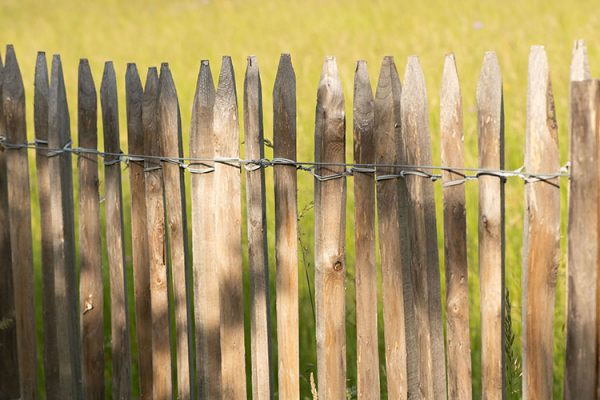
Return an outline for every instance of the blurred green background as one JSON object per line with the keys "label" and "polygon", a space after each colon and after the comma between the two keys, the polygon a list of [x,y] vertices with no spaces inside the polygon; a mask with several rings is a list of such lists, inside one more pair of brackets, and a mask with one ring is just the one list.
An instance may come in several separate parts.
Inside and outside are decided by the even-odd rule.
{"label": "blurred green background", "polygon": [[[124,81],[126,62],[136,62],[144,80],[146,68],[169,61],[176,83],[181,107],[186,155],[191,107],[200,60],[210,59],[214,78],[218,77],[221,55],[233,56],[240,106],[246,57],[251,54],[258,56],[264,92],[265,137],[272,139],[272,115],[271,94],[280,52],[290,52],[297,76],[298,159],[312,160],[316,90],[324,56],[336,55],[346,99],[347,131],[347,159],[352,161],[352,86],[356,59],[367,59],[372,85],[376,84],[381,57],[393,54],[402,78],[407,55],[419,55],[427,83],[434,164],[440,164],[439,137],[439,90],[444,54],[455,52],[462,87],[464,114],[465,166],[477,167],[475,90],[484,51],[496,50],[503,74],[505,107],[506,169],[516,169],[523,164],[528,51],[532,44],[545,44],[548,54],[556,104],[562,164],[568,160],[568,83],[571,52],[574,39],[587,38],[593,74],[598,46],[593,41],[600,29],[600,17],[595,0],[571,2],[556,0],[521,1],[507,0],[502,2],[479,0],[443,1],[273,1],[211,1],[207,0],[157,1],[0,0],[0,31],[3,42],[14,43],[26,86],[29,139],[33,138],[32,106],[35,57],[38,50],[61,54],[71,110],[72,136],[76,138],[76,112],[77,68],[80,57],[89,59],[98,88],[104,61],[114,60],[119,85],[122,149],[127,150],[124,99]],[[513,348],[514,363],[507,366],[511,398],[520,398],[521,294],[521,260],[523,205],[523,181],[510,179],[506,188],[506,280],[511,302]],[[314,288],[313,247],[312,177],[299,172],[299,210],[306,209],[300,223],[300,240],[304,249],[299,268],[302,398],[310,397],[309,375],[316,370],[314,324],[307,278]],[[467,183],[473,389],[474,398],[481,397],[477,248],[477,185]],[[349,178],[347,220],[347,355],[349,396],[354,396],[356,384],[353,209],[352,182]],[[565,260],[566,180],[562,181],[563,236],[554,326],[554,396],[562,397],[565,338]],[[41,289],[39,211],[35,194],[37,181],[30,153],[37,288]],[[274,293],[274,244],[272,170],[267,170],[271,289]],[[442,283],[443,279],[443,245],[441,211],[441,186],[436,184],[436,192]],[[130,227],[128,176],[124,169],[125,227]],[[129,279],[131,284],[130,230],[126,231]],[[380,334],[382,379],[385,383],[383,338]],[[106,318],[106,349],[110,349],[109,322]],[[246,225],[240,227],[246,252]],[[276,369],[276,338],[273,333],[274,352],[273,365]],[[107,352],[107,385],[109,381],[110,356]],[[37,316],[41,343],[41,312]],[[137,379],[137,362],[134,357],[134,375]],[[266,157],[272,157],[272,150],[266,147]]]}

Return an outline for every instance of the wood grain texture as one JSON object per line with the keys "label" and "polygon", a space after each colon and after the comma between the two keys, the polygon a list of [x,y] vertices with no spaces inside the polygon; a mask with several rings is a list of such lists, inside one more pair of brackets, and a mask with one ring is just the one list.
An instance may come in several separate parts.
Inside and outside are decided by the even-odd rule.
{"label": "wood grain texture", "polygon": [[[297,399],[299,395],[299,363],[298,264],[298,245],[297,174],[295,166],[277,165],[273,167],[275,205],[275,234],[276,282],[277,332],[278,354],[278,397],[283,400]],[[274,157],[296,160],[296,77],[289,54],[281,54],[273,91],[273,125]]]}
{"label": "wood grain texture", "polygon": [[[134,280],[135,312],[139,370],[140,392],[141,399],[152,399],[152,376],[153,372],[152,359],[152,331],[150,281],[148,263],[148,242],[146,220],[145,185],[144,160],[130,160],[129,167],[131,202],[131,225]],[[144,154],[144,136],[142,120],[142,104],[143,90],[136,64],[129,63],[127,67],[125,78],[126,96],[128,150],[129,154]]]}
{"label": "wood grain texture", "polygon": [[[125,268],[125,261],[121,167],[118,156],[108,154],[105,158],[105,205],[107,250],[110,282],[111,314],[112,372],[112,393],[113,399],[128,399],[131,395],[131,365],[129,328],[129,315],[127,301],[127,278]],[[120,152],[120,142],[118,112],[118,103],[115,72],[111,61],[105,63],[100,92],[105,152],[115,154]]]}
{"label": "wood grain texture", "polygon": [[[381,263],[385,356],[388,397],[400,399],[414,398],[419,392],[419,384],[417,366],[416,327],[414,311],[414,290],[410,268],[410,253],[408,215],[408,193],[405,179],[383,179],[376,182],[379,247]],[[401,132],[401,110],[400,106],[402,88],[393,57],[387,55],[382,62],[374,102],[374,111],[375,159],[378,164],[406,164],[405,146]],[[399,172],[392,168],[379,167],[376,174],[379,178]]]}
{"label": "wood grain texture", "polygon": [[[193,398],[193,355],[191,341],[191,309],[189,292],[191,283],[188,278],[189,264],[187,245],[187,226],[184,179],[183,171],[177,164],[162,162],[164,188],[166,195],[167,222],[172,273],[176,336],[177,360],[177,395],[179,399],[185,400]],[[181,130],[177,94],[170,70],[167,64],[163,63],[160,70],[158,104],[159,131],[161,150],[161,155],[165,157],[183,157]]]}
{"label": "wood grain texture", "polygon": [[[87,399],[104,399],[104,325],[102,253],[101,236],[98,162],[98,156],[91,154],[80,154],[78,160],[79,208],[80,295],[80,309],[82,321],[82,342],[84,378],[84,394]],[[97,93],[88,60],[82,59],[79,64],[78,81],[78,147],[97,150]]]}
{"label": "wood grain texture", "polygon": [[[554,179],[527,183],[525,187],[525,203],[523,261],[523,399],[552,399],[553,375],[552,367],[553,363],[553,320],[556,279],[560,255],[560,192],[559,179]],[[533,46],[530,51],[529,60],[525,156],[525,168],[528,173],[547,173],[560,170],[556,119],[547,56],[543,46]]]}
{"label": "wood grain texture", "polygon": [[[357,399],[375,400],[380,398],[379,366],[377,319],[377,275],[375,259],[375,177],[373,172],[354,172],[355,220],[354,229],[356,255],[355,268],[357,346]],[[373,164],[375,160],[374,131],[374,99],[365,61],[358,61],[354,79],[353,118],[354,148],[354,163],[363,164]]]}
{"label": "wood grain texture", "polygon": [[[482,350],[482,399],[505,399],[504,334],[504,243],[504,183],[501,177],[482,175],[479,179],[479,220],[478,224],[479,242],[479,260]],[[479,168],[504,169],[504,124],[502,80],[498,63],[495,53],[487,52],[484,57],[482,69],[477,89]]]}
{"label": "wood grain texture", "polygon": [[[11,256],[10,239],[8,197],[6,156],[7,150],[0,145],[0,257],[3,261],[0,265],[0,274],[3,278],[0,282],[0,319],[3,323],[5,329],[0,330],[0,398],[7,399],[14,399],[20,397],[19,373],[17,348],[16,317]],[[0,56],[0,137],[6,138],[7,135],[2,107],[3,64]]]}
{"label": "wood grain texture", "polygon": [[[247,205],[250,288],[251,355],[252,369],[252,385],[253,399],[271,399],[273,395],[272,371],[270,366],[271,352],[270,318],[269,301],[269,275],[265,188],[265,177],[264,168],[252,169],[249,165],[250,169],[246,169],[246,183]],[[244,128],[245,158],[253,160],[264,159],[264,140],[261,80],[256,56],[249,56],[247,62],[247,66],[244,83]]]}
{"label": "wood grain texture", "polygon": [[[443,188],[445,273],[446,277],[446,322],[447,342],[448,398],[470,400],[472,396],[471,363],[471,348],[469,326],[469,299],[465,188],[464,183],[459,185],[448,185],[463,178],[461,173],[445,170],[442,172]],[[460,85],[454,55],[449,53],[445,58],[441,89],[440,110],[441,154],[442,165],[451,168],[464,168],[463,127],[463,117]]]}
{"label": "wood grain texture", "polygon": [[[168,296],[167,261],[163,179],[161,166],[159,160],[145,159],[145,187],[147,228],[150,287],[152,322],[152,349],[153,383],[152,398],[158,400],[167,400],[173,398],[171,376],[172,372],[171,363],[170,332]],[[158,75],[156,67],[151,67],[148,71],[143,94],[142,117],[144,136],[144,154],[155,156],[160,156],[160,140],[158,128]]]}
{"label": "wood grain texture", "polygon": [[[48,159],[49,179],[53,186],[50,196],[54,277],[57,344],[59,359],[59,370],[60,392],[62,398],[82,398],[81,347],[78,290],[76,277],[75,254],[74,209],[71,152],[61,152]],[[48,103],[48,146],[57,150],[71,144],[70,121],[60,55],[53,55],[52,70]]]}
{"label": "wood grain texture", "polygon": [[[35,318],[33,265],[31,216],[28,150],[23,148],[6,150],[6,181],[8,196],[8,219],[10,230],[10,248],[12,267],[17,345],[20,392],[21,399],[27,400],[37,398]],[[2,97],[2,109],[4,116],[7,142],[19,144],[27,142],[25,107],[25,94],[21,74],[13,46],[8,44],[6,51],[6,58],[3,72]]]}
{"label": "wood grain texture", "polygon": [[[441,302],[439,260],[438,256],[434,190],[432,180],[408,174],[405,178],[409,195],[409,202],[411,257],[411,267],[415,292],[415,314],[419,363],[419,386],[423,399],[439,399],[446,398],[446,378],[444,341]],[[410,56],[407,63],[401,100],[402,136],[406,147],[407,165],[431,165],[432,161],[429,131],[426,88],[422,71],[417,57]]]}
{"label": "wood grain texture", "polygon": [[[244,303],[242,272],[241,217],[241,190],[239,169],[231,165],[216,163],[215,168],[217,216],[218,223],[216,233],[217,239],[215,249],[217,253],[220,282],[221,325],[220,326],[222,361],[222,387],[224,400],[246,398],[244,323]],[[213,125],[215,136],[215,156],[223,158],[239,158],[239,131],[235,79],[231,58],[226,56],[223,60],[215,100]]]}
{"label": "wood grain texture", "polygon": [[[345,227],[346,181],[345,177],[323,181],[315,178],[315,280],[317,363],[319,397],[325,399],[345,399],[346,361],[345,314]],[[318,87],[315,132],[315,161],[326,163],[345,163],[345,121],[344,98],[335,58],[329,56],[324,63]],[[314,170],[319,175],[326,176],[343,172],[344,167],[319,166]]]}
{"label": "wood grain texture", "polygon": [[579,82],[571,82],[571,168],[568,234],[568,266],[567,333],[565,375],[565,399],[596,399],[597,326],[596,322],[598,263],[598,158],[598,105],[600,101],[600,80],[586,80]]}
{"label": "wood grain texture", "polygon": [[[216,213],[214,173],[192,173],[191,178],[192,228],[192,248],[194,281],[196,342],[196,370],[197,384],[200,399],[219,399],[221,395],[221,364],[219,284],[217,264],[217,255],[215,251]],[[199,72],[192,113],[190,144],[190,157],[209,159],[214,158],[215,144],[213,129],[213,112],[215,97],[215,88],[209,62],[203,59]],[[207,170],[214,167],[214,163],[203,163],[191,166],[199,170]]]}
{"label": "wood grain texture", "polygon": [[580,81],[592,78],[591,77],[590,69],[589,65],[587,52],[587,48],[583,40],[575,40],[572,53],[572,59],[570,69],[570,81]]}

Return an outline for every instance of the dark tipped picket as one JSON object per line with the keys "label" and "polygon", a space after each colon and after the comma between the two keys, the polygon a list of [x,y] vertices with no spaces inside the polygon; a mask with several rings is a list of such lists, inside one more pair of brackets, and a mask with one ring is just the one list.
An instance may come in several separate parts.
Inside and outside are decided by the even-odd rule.
{"label": "dark tipped picket", "polygon": [[[219,398],[221,394],[221,359],[219,285],[217,262],[217,254],[215,250],[216,238],[216,208],[215,197],[214,162],[201,162],[192,162],[191,189],[192,215],[192,254],[193,258],[195,325],[196,331],[196,373],[199,396],[203,400]],[[203,59],[200,68],[193,105],[190,141],[190,158],[213,159],[215,150],[215,139],[213,131],[213,111],[215,99],[215,88],[209,62]]]}
{"label": "dark tipped picket", "polygon": [[[152,346],[153,388],[151,398],[162,400],[173,399],[173,394],[170,337],[171,337],[169,315],[167,256],[167,241],[165,223],[164,188],[160,160],[148,158],[144,161],[145,171],[145,188],[149,269],[152,323]],[[158,158],[161,154],[158,124],[158,76],[157,69],[153,67],[148,70],[142,100],[142,117],[144,140],[144,154]]]}
{"label": "dark tipped picket", "polygon": [[[217,239],[215,247],[218,257],[220,285],[221,327],[222,379],[223,399],[239,399],[246,398],[244,320],[244,307],[242,271],[241,218],[241,196],[240,173],[234,164],[216,163],[215,168],[217,215]],[[238,107],[234,73],[231,58],[223,57],[222,65],[215,100],[213,125],[216,143],[215,154],[216,158],[235,159],[239,158],[239,140]]]}
{"label": "dark tipped picket", "polygon": [[[501,177],[490,175],[481,175],[479,179],[479,270],[480,286],[482,357],[482,398],[491,400],[505,398],[504,335],[504,259],[504,182]],[[487,52],[484,57],[483,64],[477,88],[477,101],[479,156],[479,168],[504,169],[504,123],[502,81],[499,64],[494,52]]]}
{"label": "dark tipped picket", "polygon": [[[319,396],[326,399],[340,399],[345,397],[346,373],[345,306],[345,220],[346,198],[346,180],[344,176],[324,181],[314,178],[315,188],[315,280],[317,363]],[[327,163],[345,163],[345,123],[344,96],[335,58],[329,56],[324,62],[318,87],[315,130],[315,161]],[[316,174],[325,177],[344,172],[344,168],[337,166],[318,166],[315,170]]]}
{"label": "dark tipped picket", "polygon": [[[177,361],[177,397],[184,400],[192,398],[193,380],[193,355],[191,343],[191,307],[188,295],[190,283],[188,279],[189,262],[187,246],[187,222],[183,171],[178,164],[163,162],[162,166],[165,192],[169,194],[166,197],[167,222],[172,272],[176,335]],[[162,64],[159,77],[158,108],[158,125],[162,157],[183,158],[181,128],[179,118],[179,108],[176,90],[170,70],[167,64]]]}
{"label": "dark tipped picket", "polygon": [[[354,230],[356,259],[355,266],[356,301],[357,353],[357,399],[368,400],[380,399],[379,365],[377,319],[377,276],[375,258],[375,175],[373,170],[356,168],[354,176],[355,218]],[[374,121],[374,99],[368,74],[366,61],[357,61],[354,80],[353,117],[354,151],[354,164],[373,164],[375,160]]]}
{"label": "dark tipped picket", "polygon": [[118,106],[116,79],[113,63],[109,61],[105,64],[100,93],[105,152],[111,154],[105,156],[105,199],[106,237],[110,283],[111,315],[112,373],[112,393],[113,399],[125,399],[131,396],[131,364],[128,309],[127,300],[127,278],[125,268],[125,259],[122,190],[120,156],[120,144]]}
{"label": "dark tipped picket", "polygon": [[[296,168],[292,165],[275,165],[273,169],[275,206],[275,237],[276,283],[277,333],[278,351],[278,390],[280,399],[296,399],[299,395],[299,348],[298,257],[298,244],[297,175]],[[281,54],[273,91],[273,156],[296,161],[296,77],[289,54]]]}
{"label": "dark tipped picket", "polygon": [[446,286],[446,325],[447,345],[448,395],[450,399],[463,399],[468,400],[472,398],[471,363],[471,347],[469,327],[469,299],[465,184],[461,170],[464,166],[463,123],[463,113],[460,86],[454,54],[448,54],[445,58],[441,87],[440,104],[441,158],[443,167],[451,168],[442,172],[444,223],[444,243]]}
{"label": "dark tipped picket", "polygon": [[[272,382],[273,376],[270,364],[271,358],[270,314],[269,305],[269,276],[265,186],[265,172],[263,167],[254,169],[251,164],[246,170],[246,181],[250,288],[251,344],[252,376],[252,385],[253,399],[269,399],[273,397]],[[249,56],[248,60],[244,83],[244,128],[245,158],[255,160],[264,159],[264,141],[261,80],[256,56]]]}
{"label": "dark tipped picket", "polygon": [[[82,322],[82,340],[84,391],[86,399],[104,399],[105,394],[104,379],[104,301],[100,212],[98,155],[91,153],[80,154],[78,158],[79,206],[80,299],[80,307]],[[98,140],[97,120],[98,116],[97,93],[88,59],[82,59],[79,64],[78,79],[78,146],[94,151],[97,150]]]}
{"label": "dark tipped picket", "polygon": [[[10,234],[10,249],[12,265],[18,361],[18,366],[21,399],[27,400],[37,398],[37,381],[36,370],[37,366],[35,328],[34,283],[30,190],[28,154],[25,148],[6,149],[6,182],[7,186]],[[5,65],[3,70],[2,102],[7,142],[15,144],[26,144],[27,140],[24,86],[13,46],[7,45]]]}

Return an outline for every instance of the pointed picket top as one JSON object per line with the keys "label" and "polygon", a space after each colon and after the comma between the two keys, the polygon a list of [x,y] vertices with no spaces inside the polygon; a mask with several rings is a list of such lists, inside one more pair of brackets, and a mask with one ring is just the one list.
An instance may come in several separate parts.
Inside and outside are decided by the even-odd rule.
{"label": "pointed picket top", "polygon": [[212,130],[208,131],[208,120],[210,120],[210,129],[212,129],[213,110],[216,93],[209,60],[202,60],[197,80],[196,89],[193,103],[193,107],[191,121],[190,146],[190,157],[205,157],[213,158],[214,142],[212,138]]}
{"label": "pointed picket top", "polygon": [[587,52],[587,48],[584,40],[580,39],[574,42],[572,54],[572,60],[570,68],[570,81],[580,81],[584,80],[591,79],[591,76]]}
{"label": "pointed picket top", "polygon": [[[461,106],[461,97],[460,84],[458,76],[454,54],[447,54],[445,58],[442,77],[440,104],[440,125],[441,131],[450,130],[454,131],[452,127],[456,125],[457,117],[462,121]],[[449,140],[460,140],[462,143],[462,132],[460,132],[461,137],[448,137]],[[442,145],[442,150],[445,148]]]}
{"label": "pointed picket top", "polygon": [[[115,71],[112,61],[106,61],[104,68],[103,77],[101,82],[100,95],[104,136],[104,147],[106,152],[114,153],[118,153],[120,150],[118,115],[118,102]],[[111,161],[116,156],[107,156],[104,161]]]}
{"label": "pointed picket top", "polygon": [[296,155],[296,79],[295,72],[293,68],[290,54],[281,54],[275,80],[273,92],[274,132],[276,132],[273,137],[274,145],[274,156],[295,159]]}
{"label": "pointed picket top", "polygon": [[79,64],[78,75],[78,123],[79,127],[78,132],[78,143],[80,147],[97,148],[97,93],[90,66],[87,59],[81,59]]}
{"label": "pointed picket top", "polygon": [[127,125],[129,153],[136,154],[142,154],[144,149],[142,118],[142,107],[143,89],[137,68],[135,63],[128,63],[127,66],[125,80],[126,98]]}
{"label": "pointed picket top", "polygon": [[[142,117],[142,121],[144,129],[144,153],[150,155],[160,155],[160,142],[158,137],[157,124],[157,110],[158,88],[158,72],[156,67],[149,67],[147,74],[143,94]],[[156,163],[146,159],[146,166]]]}
{"label": "pointed picket top", "polygon": [[178,115],[179,114],[177,93],[171,72],[168,63],[162,63],[161,66],[158,87],[158,104],[159,134],[161,142],[161,150],[164,156],[175,157],[179,157],[179,145],[178,132],[179,128]]}
{"label": "pointed picket top", "polygon": [[491,113],[492,116],[499,117],[500,107],[502,100],[502,79],[498,60],[495,52],[490,51],[485,53],[482,67],[476,93],[477,103],[481,113]]}
{"label": "pointed picket top", "polygon": [[[320,106],[323,110],[327,109],[328,118],[339,119],[344,117],[344,100],[343,91],[338,71],[338,69],[335,57],[330,56],[325,59],[322,70],[319,83],[317,97],[318,107]],[[334,114],[330,112],[334,110]]]}
{"label": "pointed picket top", "polygon": [[36,62],[34,81],[34,123],[36,138],[38,140],[48,140],[48,109],[49,87],[49,80],[46,56],[44,52],[38,52]]}
{"label": "pointed picket top", "polygon": [[52,62],[52,69],[49,93],[48,113],[49,117],[48,136],[49,147],[54,148],[61,148],[71,141],[70,134],[70,121],[66,95],[65,85],[60,55],[54,55]]}
{"label": "pointed picket top", "polygon": [[428,116],[428,106],[425,82],[423,72],[418,57],[414,56],[409,56],[407,63],[404,78],[404,83],[401,97],[402,129],[402,136],[407,146],[407,160],[408,164],[420,165],[418,164],[429,165],[425,160],[431,152],[430,146]]}
{"label": "pointed picket top", "polygon": [[263,137],[262,104],[262,91],[260,75],[257,61],[255,56],[249,56],[247,60],[247,67],[244,82],[244,110],[245,116],[244,137],[246,152],[246,157],[252,159],[259,159],[264,156]]}
{"label": "pointed picket top", "polygon": [[7,131],[6,133],[8,141],[14,143],[22,143],[26,142],[25,114],[25,93],[21,74],[13,45],[7,45],[6,50],[6,57],[2,76],[3,80],[2,89],[2,106],[4,114]]}
{"label": "pointed picket top", "polygon": [[214,119],[213,123],[215,136],[215,155],[226,157],[236,157],[239,153],[239,147],[238,143],[239,139],[238,111],[237,96],[235,82],[235,77],[231,57],[225,55],[222,60],[222,65],[219,77],[218,85],[215,97],[214,114]]}
{"label": "pointed picket top", "polygon": [[[354,113],[354,153],[355,162],[362,163],[373,163],[374,153],[373,131],[374,123],[374,98],[368,73],[366,61],[361,60],[357,62],[354,81],[354,92],[353,107]],[[367,155],[369,159],[362,159]]]}
{"label": "pointed picket top", "polygon": [[222,60],[222,64],[218,82],[215,100],[215,116],[219,112],[235,112],[237,116],[237,96],[235,84],[235,77],[231,57],[225,55]]}

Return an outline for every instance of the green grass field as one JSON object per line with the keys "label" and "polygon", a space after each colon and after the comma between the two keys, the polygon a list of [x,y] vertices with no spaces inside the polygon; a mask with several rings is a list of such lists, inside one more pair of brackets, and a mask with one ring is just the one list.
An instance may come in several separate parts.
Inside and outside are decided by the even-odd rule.
{"label": "green grass field", "polygon": [[[600,30],[600,18],[595,0],[571,2],[553,0],[496,2],[484,0],[410,2],[406,1],[227,1],[191,0],[162,2],[150,0],[80,2],[75,0],[1,0],[0,29],[2,41],[15,45],[26,87],[29,138],[33,138],[32,122],[33,76],[36,52],[40,50],[61,55],[71,110],[72,134],[76,139],[76,114],[77,66],[80,58],[89,58],[98,87],[104,61],[114,60],[118,79],[121,110],[121,133],[123,149],[127,148],[125,131],[124,82],[126,62],[136,62],[144,80],[146,67],[169,61],[177,86],[182,114],[184,141],[188,143],[190,113],[200,59],[211,60],[213,76],[218,76],[221,55],[232,55],[237,75],[238,96],[240,104],[246,55],[255,54],[260,64],[264,94],[265,136],[272,140],[272,116],[271,93],[280,52],[291,52],[297,78],[298,131],[298,157],[302,160],[312,160],[316,90],[323,59],[328,55],[336,55],[345,94],[347,118],[347,158],[352,160],[352,87],[356,59],[367,59],[372,84],[376,84],[380,61],[384,55],[394,55],[402,78],[407,55],[417,54],[420,58],[428,88],[434,164],[440,164],[439,137],[439,92],[444,54],[455,52],[462,86],[465,126],[466,167],[477,167],[475,90],[484,50],[497,51],[503,74],[505,107],[506,169],[516,169],[523,164],[528,51],[531,45],[544,44],[548,52],[557,112],[562,163],[568,162],[568,85],[571,50],[574,39],[587,38],[593,74],[599,47],[593,40]],[[313,287],[312,239],[313,213],[309,206],[313,195],[312,177],[299,173],[299,210],[307,209],[300,223],[304,263],[299,270],[301,296],[300,322],[302,398],[310,397],[308,378],[316,369],[314,323],[306,275]],[[521,259],[523,206],[523,182],[510,179],[506,189],[506,280],[512,306],[510,315],[515,336],[513,354],[520,354],[521,332]],[[475,183],[467,183],[473,385],[474,399],[481,396],[477,249],[477,187]],[[350,393],[356,385],[352,187],[350,178],[347,216],[347,330],[348,386]],[[554,330],[554,396],[562,398],[565,339],[565,299],[566,243],[563,239],[557,293]],[[39,213],[34,195],[34,242],[38,289],[41,288],[40,268]],[[520,398],[519,361],[517,356],[507,375],[515,385],[511,398]],[[441,186],[436,184],[439,238],[442,239]],[[566,231],[566,180],[562,180],[563,238]],[[269,187],[268,208],[273,211],[272,173],[269,169],[266,176]],[[272,251],[274,240],[272,211],[269,216],[269,242]],[[274,252],[270,251],[272,287],[274,291]],[[125,171],[125,202],[129,202],[128,177]],[[32,191],[36,190],[36,176],[31,169]],[[130,216],[128,203],[125,208],[126,227]],[[443,243],[440,239],[439,246],[443,264]],[[41,342],[41,316],[39,312],[38,325]],[[383,353],[383,338],[380,334],[380,349]],[[267,158],[272,156],[271,149],[266,149]],[[383,381],[385,375],[381,356]]]}

